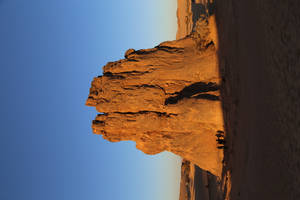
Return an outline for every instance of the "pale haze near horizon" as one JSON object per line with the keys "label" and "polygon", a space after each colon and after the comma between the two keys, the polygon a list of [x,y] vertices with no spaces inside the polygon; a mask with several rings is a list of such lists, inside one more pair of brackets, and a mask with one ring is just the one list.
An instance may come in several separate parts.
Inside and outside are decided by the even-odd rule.
{"label": "pale haze near horizon", "polygon": [[180,158],[170,153],[163,153],[153,156],[146,155],[135,149],[135,142],[110,143],[91,133],[91,122],[96,114],[95,109],[84,106],[92,78],[101,74],[101,68],[106,62],[121,59],[128,48],[140,49],[153,47],[164,41],[175,39],[177,26],[176,19],[176,0],[131,1],[127,2],[121,1],[101,2],[94,0],[85,1],[81,0],[47,0],[43,1],[35,0],[2,0],[0,4],[0,23],[2,28],[0,32],[1,72],[1,89],[3,96],[1,104],[2,115],[1,120],[2,131],[1,136],[1,188],[0,199],[19,200],[39,200],[92,199],[169,200],[178,199],[180,175]]}

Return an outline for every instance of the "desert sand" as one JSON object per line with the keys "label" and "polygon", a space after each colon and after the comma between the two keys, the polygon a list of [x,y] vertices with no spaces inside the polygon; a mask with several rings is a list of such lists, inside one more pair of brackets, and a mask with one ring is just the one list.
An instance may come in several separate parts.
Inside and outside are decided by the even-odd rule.
{"label": "desert sand", "polygon": [[270,1],[246,0],[242,1],[231,0],[227,1],[216,1],[216,15],[220,45],[219,54],[220,68],[223,78],[222,92],[227,134],[227,139],[230,143],[226,159],[231,177],[231,192],[229,199],[270,200],[300,199],[300,85],[300,1],[287,0],[283,1]]}

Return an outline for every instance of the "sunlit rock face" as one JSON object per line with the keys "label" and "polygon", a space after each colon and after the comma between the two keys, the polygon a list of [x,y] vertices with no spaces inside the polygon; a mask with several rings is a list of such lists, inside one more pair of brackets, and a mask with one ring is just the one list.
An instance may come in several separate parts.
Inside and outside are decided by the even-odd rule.
{"label": "sunlit rock face", "polygon": [[180,39],[185,37],[191,33],[193,28],[193,20],[192,5],[192,1],[188,0],[177,0],[177,22],[178,26],[177,30],[176,39]]}
{"label": "sunlit rock face", "polygon": [[217,141],[216,133],[223,133],[223,122],[219,87],[220,82],[216,52],[216,42],[212,28],[213,20],[201,19],[197,25],[195,32],[188,36],[179,40],[164,42],[154,48],[138,50],[130,49],[125,53],[125,58],[115,62],[109,62],[103,68],[103,75],[95,78],[92,83],[86,105],[95,107],[100,113],[93,122],[92,126],[94,133],[102,135],[104,139],[114,142],[129,140],[136,141],[136,147],[147,154],[155,154],[165,151],[170,151],[196,164],[203,169],[219,176],[222,168],[221,162],[223,157],[222,151]]}

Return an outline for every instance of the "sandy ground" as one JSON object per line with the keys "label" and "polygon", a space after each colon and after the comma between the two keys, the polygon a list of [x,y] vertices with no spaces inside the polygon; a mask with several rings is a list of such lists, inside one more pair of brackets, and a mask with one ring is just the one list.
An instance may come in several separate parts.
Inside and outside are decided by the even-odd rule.
{"label": "sandy ground", "polygon": [[273,1],[269,0],[226,0],[216,0],[216,6],[217,20],[220,45],[219,57],[223,78],[223,97],[225,118],[229,148],[226,154],[227,171],[231,174],[231,189],[230,199],[254,200],[275,200],[300,199],[300,61],[300,1],[296,0]]}

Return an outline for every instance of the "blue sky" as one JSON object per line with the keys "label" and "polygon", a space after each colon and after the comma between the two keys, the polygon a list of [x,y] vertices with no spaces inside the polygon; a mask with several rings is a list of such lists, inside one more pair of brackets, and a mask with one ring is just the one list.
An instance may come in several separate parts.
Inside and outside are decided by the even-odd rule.
{"label": "blue sky", "polygon": [[139,200],[173,200],[178,197],[180,172],[180,158],[169,153],[164,153],[154,156],[146,155],[136,149],[133,142],[110,143],[91,133],[91,121],[96,115],[96,109],[84,106],[92,78],[100,74],[102,66],[107,62],[121,59],[128,48],[150,48],[164,41],[176,39],[176,0],[170,0],[132,0],[128,1],[70,0],[0,0],[0,28],[1,104],[1,133],[0,199],[11,200],[69,200],[118,200],[122,199]]}

